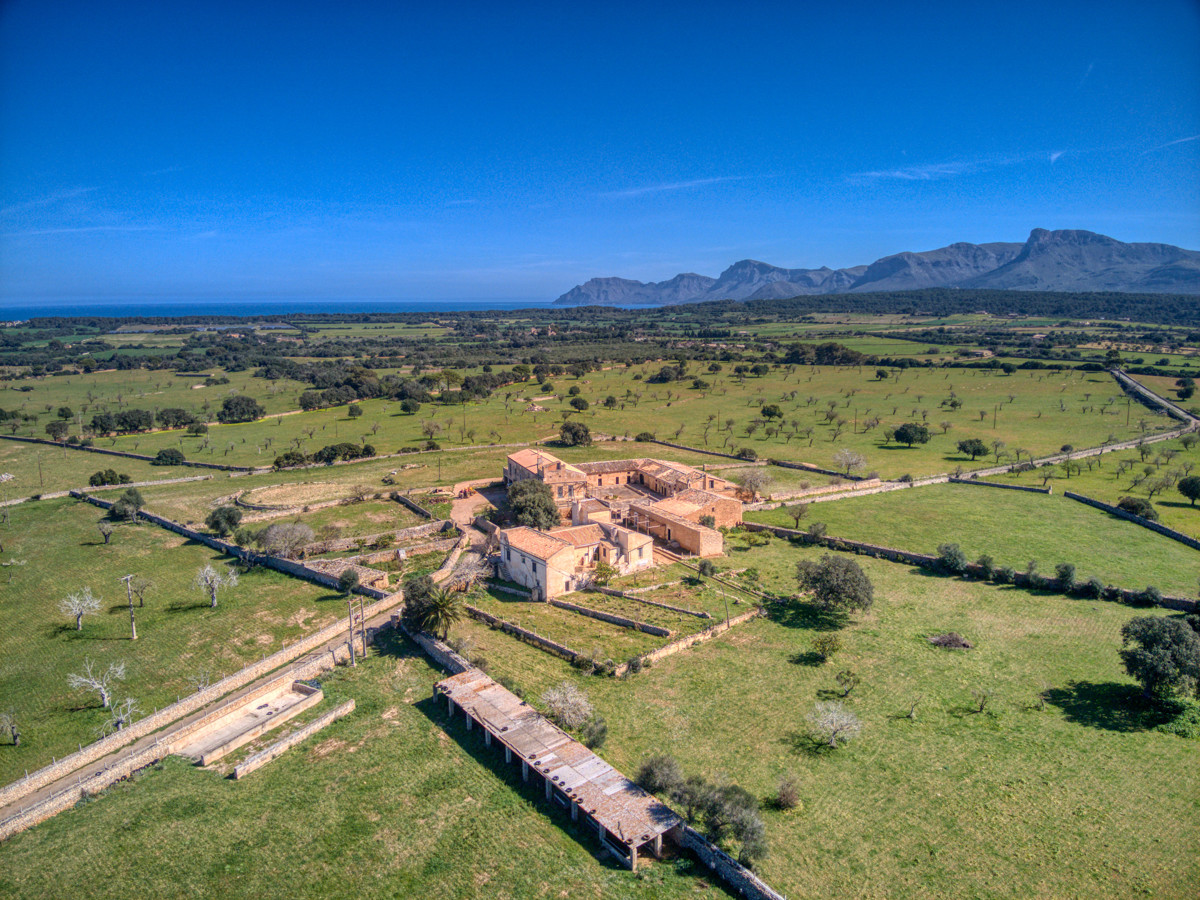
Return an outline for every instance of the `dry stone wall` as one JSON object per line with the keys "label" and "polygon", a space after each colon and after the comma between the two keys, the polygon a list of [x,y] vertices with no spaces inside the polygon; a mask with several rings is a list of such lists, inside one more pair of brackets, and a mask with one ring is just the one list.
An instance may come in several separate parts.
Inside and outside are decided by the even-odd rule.
{"label": "dry stone wall", "polygon": [[657,636],[670,636],[672,632],[668,629],[631,619],[625,617],[596,610],[569,602],[555,599],[551,599],[547,601],[550,605],[623,627],[634,629],[649,634]]}

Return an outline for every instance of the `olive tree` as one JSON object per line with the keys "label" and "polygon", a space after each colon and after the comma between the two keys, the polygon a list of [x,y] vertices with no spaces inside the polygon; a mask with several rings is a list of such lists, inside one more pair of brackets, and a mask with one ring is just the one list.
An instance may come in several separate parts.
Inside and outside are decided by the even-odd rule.
{"label": "olive tree", "polygon": [[203,592],[210,600],[211,608],[217,608],[218,592],[223,589],[236,586],[238,582],[238,574],[232,566],[227,567],[223,573],[210,563],[207,563],[198,570],[193,583],[194,587]]}
{"label": "olive tree", "polygon": [[1162,617],[1140,617],[1129,620],[1121,630],[1122,648],[1119,652],[1127,672],[1141,683],[1146,697],[1162,697],[1193,692],[1200,681],[1200,635],[1182,620]]}
{"label": "olive tree", "polygon": [[68,675],[68,686],[74,690],[81,689],[94,692],[98,695],[103,708],[109,708],[112,698],[115,682],[124,680],[126,676],[126,666],[124,661],[110,664],[108,668],[102,671],[89,659],[85,659],[83,673],[72,673]]}
{"label": "olive tree", "polygon": [[549,716],[563,728],[577,728],[593,717],[594,710],[586,695],[570,682],[564,681],[542,693],[541,699],[547,708]]}
{"label": "olive tree", "polygon": [[814,741],[836,749],[841,744],[848,742],[860,734],[862,726],[858,716],[838,701],[822,701],[817,703],[807,717],[810,735]]}
{"label": "olive tree", "polygon": [[85,615],[96,613],[100,607],[102,598],[93,595],[90,587],[84,587],[80,591],[70,594],[60,602],[59,607],[60,611],[74,618],[77,630],[82,630],[82,620]]}
{"label": "olive tree", "polygon": [[822,608],[836,610],[868,610],[873,603],[873,585],[856,561],[842,557],[837,557],[826,554],[817,562],[803,560],[796,564],[796,577],[800,589],[811,593],[813,601]]}

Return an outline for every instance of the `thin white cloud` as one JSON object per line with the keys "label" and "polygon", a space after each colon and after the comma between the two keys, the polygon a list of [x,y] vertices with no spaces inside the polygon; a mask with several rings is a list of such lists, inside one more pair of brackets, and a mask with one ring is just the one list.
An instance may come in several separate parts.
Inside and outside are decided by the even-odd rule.
{"label": "thin white cloud", "polygon": [[1077,84],[1074,93],[1076,93],[1081,90],[1094,70],[1095,63],[1091,62]]}
{"label": "thin white cloud", "polygon": [[148,226],[114,225],[97,225],[93,226],[35,229],[7,232],[0,235],[4,237],[22,237],[45,236],[68,234],[98,232],[136,232],[158,230]]}
{"label": "thin white cloud", "polygon": [[0,217],[53,205],[96,191],[98,187],[79,187],[54,192],[45,196],[13,204],[0,209]]}
{"label": "thin white cloud", "polygon": [[598,196],[616,198],[629,198],[664,192],[684,190],[720,183],[744,180],[750,176],[720,176],[686,181],[665,183],[615,191],[603,192]]}
{"label": "thin white cloud", "polygon": [[1064,151],[1056,151],[1051,153],[1049,158],[1052,165],[1063,155]]}
{"label": "thin white cloud", "polygon": [[976,172],[990,167],[986,161],[957,161],[951,162],[905,167],[887,170],[876,170],[851,174],[850,178],[866,180],[890,180],[925,181],[942,180]]}
{"label": "thin white cloud", "polygon": [[1152,148],[1143,152],[1143,155],[1154,152],[1176,145],[1200,140],[1200,135],[1195,135],[1173,140]]}

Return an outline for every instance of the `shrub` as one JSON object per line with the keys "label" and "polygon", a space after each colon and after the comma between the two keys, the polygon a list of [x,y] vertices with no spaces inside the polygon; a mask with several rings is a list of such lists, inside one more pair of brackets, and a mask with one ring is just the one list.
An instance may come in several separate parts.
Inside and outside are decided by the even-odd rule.
{"label": "shrub", "polygon": [[421,449],[425,451],[435,451],[440,450],[440,445],[434,440],[431,439],[424,442]]}
{"label": "shrub", "polygon": [[599,716],[594,716],[583,724],[580,733],[583,742],[590,750],[599,750],[606,741],[608,731],[605,719]]}
{"label": "shrub", "polygon": [[592,706],[583,692],[571,682],[564,681],[542,693],[541,701],[547,708],[549,717],[555,721],[560,727],[572,729],[577,728],[593,716],[594,712]]}
{"label": "shrub", "polygon": [[840,638],[837,634],[829,633],[823,633],[814,638],[813,643],[813,650],[822,657],[822,661],[827,661],[838,652],[842,649],[842,643]]}
{"label": "shrub", "polygon": [[757,453],[753,448],[745,447],[737,449],[736,456],[740,459],[751,461],[755,461],[758,457]]}
{"label": "shrub", "polygon": [[1068,593],[1074,590],[1077,584],[1075,565],[1068,563],[1061,563],[1056,566],[1056,580],[1058,588],[1062,591]]}
{"label": "shrub", "polygon": [[1156,587],[1151,585],[1147,587],[1136,595],[1136,601],[1137,605],[1152,607],[1162,606],[1163,596],[1160,590]]}
{"label": "shrub", "polygon": [[206,519],[206,525],[217,534],[223,537],[236,531],[241,522],[243,512],[235,507],[226,505],[218,507],[211,512]]}
{"label": "shrub", "polygon": [[993,581],[998,584],[1015,584],[1016,572],[1014,568],[1005,566],[995,570],[993,577]]}
{"label": "shrub", "polygon": [[937,563],[942,570],[951,574],[961,574],[966,571],[967,563],[966,555],[959,545],[955,543],[948,543],[937,546]]}
{"label": "shrub", "polygon": [[593,440],[588,425],[581,422],[564,422],[560,429],[560,442],[566,446],[590,446]]}
{"label": "shrub", "polygon": [[704,559],[699,562],[698,567],[699,574],[706,577],[711,577],[715,575],[717,570],[715,564],[709,559]]}
{"label": "shrub", "polygon": [[1195,740],[1200,739],[1200,704],[1189,704],[1172,719],[1157,726],[1156,731],[1177,735],[1181,737]]}
{"label": "shrub", "polygon": [[1096,577],[1092,577],[1086,582],[1080,585],[1079,589],[1082,596],[1093,599],[1097,599],[1101,597],[1104,589],[1104,585],[1102,581]]}
{"label": "shrub", "polygon": [[699,524],[704,527],[712,529],[715,528],[715,518],[711,515],[705,515],[700,517]]}
{"label": "shrub", "polygon": [[976,563],[982,570],[983,579],[991,580],[994,576],[996,568],[993,559],[990,555],[984,554],[977,559]]}
{"label": "shrub", "polygon": [[775,804],[778,809],[785,810],[795,809],[801,805],[799,781],[793,776],[784,774],[779,781],[775,798]]}
{"label": "shrub", "polygon": [[655,440],[655,436],[650,432],[644,431],[637,434],[634,441],[643,442],[651,442]]}
{"label": "shrub", "polygon": [[470,663],[481,671],[487,672],[489,665],[488,659],[482,655],[475,655],[470,658]]}
{"label": "shrub", "polygon": [[667,755],[655,755],[644,760],[639,768],[634,780],[642,787],[650,793],[661,795],[668,795],[683,784],[684,778],[682,771],[674,758]]}
{"label": "shrub", "polygon": [[827,529],[826,523],[821,522],[812,522],[806,531],[806,533],[809,539],[814,541],[825,537]]}
{"label": "shrub", "polygon": [[1119,499],[1117,506],[1124,511],[1151,521],[1157,521],[1159,517],[1157,512],[1149,501],[1143,498],[1137,497],[1127,496]]}

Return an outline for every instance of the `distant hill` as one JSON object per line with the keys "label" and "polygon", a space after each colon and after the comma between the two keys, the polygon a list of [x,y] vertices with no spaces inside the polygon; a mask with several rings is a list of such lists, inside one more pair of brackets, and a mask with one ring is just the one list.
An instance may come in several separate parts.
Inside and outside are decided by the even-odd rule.
{"label": "distant hill", "polygon": [[560,296],[554,304],[565,306],[598,305],[617,306],[670,305],[717,300],[786,299],[802,295],[920,290],[930,288],[966,288],[1035,291],[1118,292],[1200,294],[1200,253],[1164,244],[1126,243],[1090,231],[1034,229],[1025,243],[957,243],[932,251],[896,253],[866,265],[840,269],[786,269],[750,259],[736,262],[715,278],[691,273],[681,274],[666,281],[649,283],[613,277],[591,279]]}

